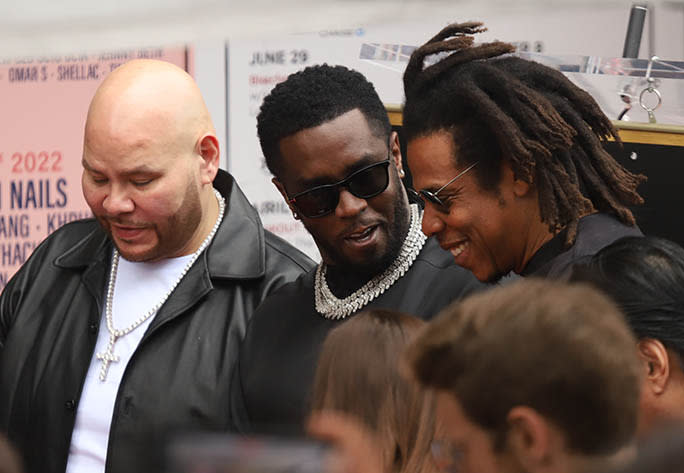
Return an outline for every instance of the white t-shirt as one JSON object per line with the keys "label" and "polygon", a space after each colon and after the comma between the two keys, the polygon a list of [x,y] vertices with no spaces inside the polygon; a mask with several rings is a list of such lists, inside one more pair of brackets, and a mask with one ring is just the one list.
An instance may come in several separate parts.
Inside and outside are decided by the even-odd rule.
{"label": "white t-shirt", "polygon": [[[75,428],[72,435],[66,473],[104,473],[108,441],[113,411],[120,383],[127,365],[154,316],[150,317],[134,330],[116,341],[112,352],[119,357],[119,362],[110,362],[105,382],[99,378],[102,361],[95,356],[106,351],[110,336],[106,323],[103,309],[95,351],[87,373],[76,416]],[[112,304],[114,328],[120,330],[126,328],[156,305],[173,285],[193,255],[189,255],[155,262],[131,262],[120,257]]]}

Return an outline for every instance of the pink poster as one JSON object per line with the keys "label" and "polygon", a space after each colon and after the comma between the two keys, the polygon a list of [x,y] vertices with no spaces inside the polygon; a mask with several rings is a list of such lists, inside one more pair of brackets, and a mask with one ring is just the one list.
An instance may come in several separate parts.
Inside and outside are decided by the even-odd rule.
{"label": "pink poster", "polygon": [[188,70],[188,53],[185,47],[112,51],[98,54],[55,57],[34,57],[5,60],[0,59],[0,293],[14,273],[26,260],[37,245],[48,235],[67,222],[92,216],[81,194],[81,164],[83,129],[89,103],[97,87],[110,72],[126,61],[142,57],[166,60]]}

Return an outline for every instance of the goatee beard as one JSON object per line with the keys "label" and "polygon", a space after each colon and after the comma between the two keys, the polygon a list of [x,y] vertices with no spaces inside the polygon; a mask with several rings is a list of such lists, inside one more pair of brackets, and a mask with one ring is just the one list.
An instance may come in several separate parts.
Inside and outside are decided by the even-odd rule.
{"label": "goatee beard", "polygon": [[356,265],[352,267],[345,267],[341,265],[327,266],[326,280],[329,288],[334,295],[339,298],[347,297],[374,277],[384,272],[396,259],[408,234],[410,223],[409,205],[402,200],[395,205],[394,224],[388,230],[388,246],[383,256],[378,260],[366,265]]}

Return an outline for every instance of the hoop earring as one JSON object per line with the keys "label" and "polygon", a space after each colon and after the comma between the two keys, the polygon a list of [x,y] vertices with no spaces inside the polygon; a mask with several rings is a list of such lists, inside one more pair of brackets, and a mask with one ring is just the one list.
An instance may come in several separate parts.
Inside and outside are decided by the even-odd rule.
{"label": "hoop earring", "polygon": [[403,179],[405,177],[405,173],[402,168],[401,170],[400,168],[399,173],[399,177]]}

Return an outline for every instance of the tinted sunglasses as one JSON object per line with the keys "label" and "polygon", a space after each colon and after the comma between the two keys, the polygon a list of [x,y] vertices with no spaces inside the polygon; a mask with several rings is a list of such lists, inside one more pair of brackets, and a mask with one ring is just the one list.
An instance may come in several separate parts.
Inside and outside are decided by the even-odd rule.
{"label": "tinted sunglasses", "polygon": [[433,192],[426,190],[415,191],[413,188],[408,191],[414,196],[412,197],[422,200],[426,200],[430,202],[443,209],[448,209],[448,205],[437,196],[444,189],[473,168],[479,162],[476,161],[458,174],[437,190]]}
{"label": "tinted sunglasses", "polygon": [[390,157],[388,159],[362,168],[354,172],[344,179],[336,183],[317,186],[297,194],[289,198],[289,203],[293,205],[299,213],[308,218],[315,218],[322,217],[331,213],[336,209],[339,199],[340,188],[344,187],[355,196],[362,199],[368,199],[380,194],[389,186],[389,171]]}

